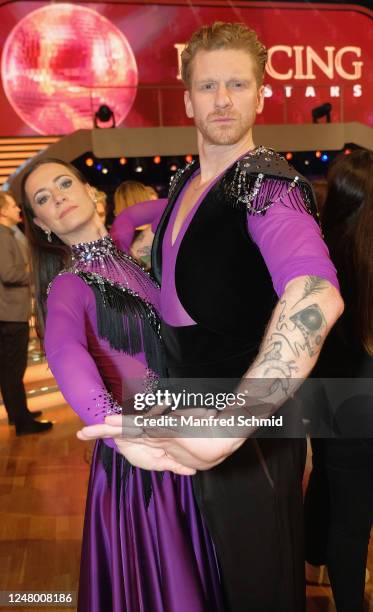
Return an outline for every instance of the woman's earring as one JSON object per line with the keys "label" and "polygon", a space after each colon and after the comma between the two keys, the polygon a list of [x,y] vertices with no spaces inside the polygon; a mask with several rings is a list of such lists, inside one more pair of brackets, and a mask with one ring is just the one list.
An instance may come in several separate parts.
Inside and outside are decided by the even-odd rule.
{"label": "woman's earring", "polygon": [[95,209],[97,209],[97,205],[98,201],[96,195],[93,197],[93,202]]}
{"label": "woman's earring", "polygon": [[51,230],[45,230],[45,234],[47,235],[47,239],[50,244],[52,241]]}

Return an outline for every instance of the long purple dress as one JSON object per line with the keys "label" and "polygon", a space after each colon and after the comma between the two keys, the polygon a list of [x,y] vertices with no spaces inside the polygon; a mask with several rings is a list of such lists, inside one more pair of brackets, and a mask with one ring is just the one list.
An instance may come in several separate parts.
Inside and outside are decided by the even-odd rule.
{"label": "long purple dress", "polygon": [[[113,440],[96,444],[92,462],[85,516],[81,563],[78,612],[219,612],[223,610],[218,569],[214,548],[193,496],[191,478],[167,472],[161,474],[134,468],[117,452]],[[101,423],[107,414],[119,412],[123,388],[128,392],[135,382],[145,388],[157,368],[156,359],[149,369],[149,343],[143,338],[150,333],[152,342],[158,341],[156,332],[159,292],[151,280],[132,259],[117,250],[109,236],[97,241],[73,247],[73,266],[54,280],[48,298],[48,311],[45,344],[48,362],[66,399],[86,424]],[[118,312],[111,312],[122,297],[130,312],[121,314],[124,329],[131,338],[122,338],[126,351],[118,349],[119,330],[111,334]],[[149,325],[139,332],[135,325]],[[113,290],[115,294],[114,304],[110,296]],[[105,308],[99,306],[101,299]]]}

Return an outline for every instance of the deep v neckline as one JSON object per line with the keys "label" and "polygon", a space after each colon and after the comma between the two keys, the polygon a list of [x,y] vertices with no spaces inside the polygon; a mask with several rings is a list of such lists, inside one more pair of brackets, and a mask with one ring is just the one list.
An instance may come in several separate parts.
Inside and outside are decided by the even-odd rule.
{"label": "deep v neckline", "polygon": [[208,193],[220,179],[223,173],[214,178],[202,191],[197,198],[195,202],[184,218],[175,237],[174,234],[175,225],[183,200],[185,193],[191,182],[200,172],[199,167],[189,178],[183,187],[177,199],[177,203],[172,212],[170,220],[170,242],[171,248],[175,248],[181,241],[195,213]]}
{"label": "deep v neckline", "polygon": [[186,183],[183,187],[177,199],[177,202],[170,219],[170,240],[171,248],[173,248],[178,244],[180,235],[185,232],[185,228],[189,219],[193,212],[200,203],[202,198],[204,195],[206,190],[203,190],[189,210],[182,221],[175,237],[174,234],[175,227],[181,207],[183,203],[185,193],[189,186],[191,181],[199,174],[199,167],[189,178]]}
{"label": "deep v neckline", "polygon": [[175,237],[174,234],[175,225],[183,200],[186,191],[191,182],[200,172],[200,167],[197,168],[190,176],[181,190],[177,198],[176,206],[174,206],[169,222],[169,230],[170,228],[169,239],[171,248],[175,248],[181,241],[195,213],[206,196],[209,191],[215,186],[229,168],[233,166],[238,161],[249,154],[255,154],[255,153],[259,147],[255,147],[255,148],[244,153],[233,162],[229,167],[225,169],[210,182],[203,190],[183,220]]}

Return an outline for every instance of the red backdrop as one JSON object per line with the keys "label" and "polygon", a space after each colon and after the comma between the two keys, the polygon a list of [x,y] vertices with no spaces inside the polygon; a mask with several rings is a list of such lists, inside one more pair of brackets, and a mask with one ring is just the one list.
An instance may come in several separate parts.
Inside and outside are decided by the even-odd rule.
{"label": "red backdrop", "polygon": [[[47,7],[56,15],[59,5],[46,2],[17,2],[0,4],[0,41],[3,52],[0,98],[0,136],[23,135],[39,133],[59,134],[91,124],[91,117],[98,104],[121,98],[120,91],[126,92],[126,78],[119,69],[110,76],[102,76],[103,61],[110,73],[110,57],[103,58],[100,54],[113,53],[107,46],[117,30],[125,36],[123,46],[128,42],[137,64],[137,80],[131,72],[131,83],[136,93],[127,104],[122,124],[128,127],[166,125],[186,125],[182,97],[182,84],[178,78],[178,52],[174,45],[182,45],[199,26],[217,20],[245,22],[256,30],[270,51],[271,61],[266,75],[267,95],[264,113],[258,119],[258,123],[302,123],[311,121],[311,109],[325,102],[332,102],[332,121],[359,121],[373,126],[371,50],[373,46],[372,16],[367,9],[346,5],[323,5],[272,3],[245,3],[233,0],[229,3],[194,1],[192,7],[177,2],[168,4],[160,3],[73,3],[74,10],[80,7],[93,10],[98,17],[93,25],[90,16],[77,27],[73,12],[74,32],[66,34],[60,23],[49,23],[43,31],[41,18],[35,21],[40,24],[40,33],[28,29],[33,11]],[[74,88],[86,97],[81,110],[71,106]],[[43,121],[54,102],[59,112],[58,122]],[[32,124],[28,117],[30,108],[36,109],[37,119]],[[15,102],[22,97],[23,114]],[[93,76],[87,80],[87,66],[93,70]],[[96,81],[95,69],[102,75]],[[21,70],[28,80],[21,79]],[[63,97],[68,89],[70,98]],[[55,51],[59,58],[52,58]],[[39,34],[39,43],[34,42]]]}

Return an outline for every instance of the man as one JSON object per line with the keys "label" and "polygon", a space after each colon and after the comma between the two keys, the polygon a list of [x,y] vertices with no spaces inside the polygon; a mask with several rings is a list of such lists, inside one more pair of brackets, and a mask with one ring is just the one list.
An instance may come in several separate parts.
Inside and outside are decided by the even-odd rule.
{"label": "man", "polygon": [[52,422],[38,422],[33,419],[41,415],[41,411],[30,412],[27,407],[23,378],[27,364],[29,332],[29,321],[31,306],[31,300],[28,267],[14,233],[13,229],[20,220],[20,210],[10,193],[0,192],[0,389],[4,405],[8,414],[9,424],[15,424],[17,436],[46,431],[52,427]]}
{"label": "man", "polygon": [[[168,205],[158,227],[153,246],[152,268],[161,285],[162,329],[170,376],[177,378],[243,378],[255,389],[261,380],[261,398],[275,406],[284,402],[296,387],[296,381],[307,376],[315,364],[325,336],[343,310],[335,274],[315,220],[311,189],[306,181],[273,151],[254,146],[252,130],[256,115],[262,112],[264,98],[263,77],[267,53],[254,32],[242,24],[217,23],[195,32],[182,54],[182,76],[186,86],[185,103],[187,116],[195,120],[198,136],[199,162],[190,165],[177,176],[171,186]],[[194,479],[195,494],[214,541],[219,562],[227,609],[231,612],[302,612],[305,606],[302,535],[302,497],[301,484],[305,454],[304,440],[289,439],[213,438],[201,442],[199,438],[153,439],[151,430],[146,428],[139,439],[132,442],[144,445],[144,455],[162,447],[165,454],[199,471]],[[109,417],[106,425],[83,429],[80,438],[113,436],[124,454],[129,441],[119,439],[120,425],[117,417]],[[158,469],[155,457],[151,468]]]}

